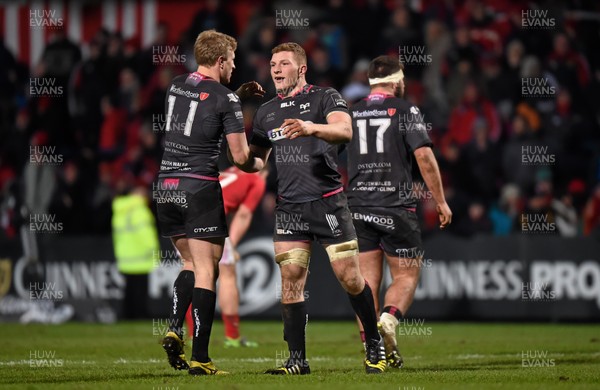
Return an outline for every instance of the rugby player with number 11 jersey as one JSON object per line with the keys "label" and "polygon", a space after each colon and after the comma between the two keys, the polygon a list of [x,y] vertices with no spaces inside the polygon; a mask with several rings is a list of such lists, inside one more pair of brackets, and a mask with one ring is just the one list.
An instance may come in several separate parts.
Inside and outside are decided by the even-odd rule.
{"label": "rugby player with number 11 jersey", "polygon": [[[208,349],[216,303],[215,286],[218,274],[218,263],[223,251],[224,239],[228,235],[217,163],[223,136],[227,138],[230,153],[236,165],[247,171],[258,171],[264,166],[260,160],[251,157],[244,130],[239,97],[223,85],[229,83],[233,69],[237,43],[233,37],[209,29],[198,35],[194,47],[194,52],[198,67],[196,72],[175,77],[166,95],[166,131],[163,155],[157,185],[161,196],[156,200],[159,224],[162,235],[170,238],[184,260],[183,269],[174,283],[173,304],[169,321],[169,329],[162,342],[170,365],[176,369],[187,369],[190,375],[218,375],[226,373],[216,368],[209,356]],[[184,354],[182,329],[185,313],[191,302],[194,321],[192,361],[188,364]],[[262,88],[256,83],[247,83],[244,90],[260,95]]]}

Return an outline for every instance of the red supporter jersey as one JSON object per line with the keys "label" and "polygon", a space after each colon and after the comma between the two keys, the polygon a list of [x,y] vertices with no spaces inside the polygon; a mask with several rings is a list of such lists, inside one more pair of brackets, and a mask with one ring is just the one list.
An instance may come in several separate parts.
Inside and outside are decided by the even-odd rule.
{"label": "red supporter jersey", "polygon": [[243,204],[253,212],[258,206],[265,191],[266,183],[264,179],[257,174],[247,173],[242,171],[236,167],[232,167],[220,173],[219,180],[222,188],[225,210],[226,215],[236,211]]}

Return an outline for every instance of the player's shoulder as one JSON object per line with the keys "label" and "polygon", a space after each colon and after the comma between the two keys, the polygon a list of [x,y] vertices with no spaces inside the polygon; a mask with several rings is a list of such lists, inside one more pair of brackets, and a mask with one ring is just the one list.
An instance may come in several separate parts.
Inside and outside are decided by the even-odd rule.
{"label": "player's shoulder", "polygon": [[334,88],[333,87],[323,86],[311,85],[303,91],[303,93],[319,95],[338,95],[340,99],[341,98],[341,94]]}
{"label": "player's shoulder", "polygon": [[[227,87],[220,83],[215,81],[209,81],[207,80],[203,83],[208,83],[202,88],[205,92],[204,99],[207,99],[213,95],[216,99],[217,110],[218,109],[228,110],[237,105],[241,105],[241,100],[238,95]],[[203,98],[201,95],[200,97],[201,101]]]}
{"label": "player's shoulder", "polygon": [[402,110],[405,111],[409,111],[414,114],[418,114],[419,110],[419,109],[416,105],[409,101],[403,98],[395,97],[393,103]]}
{"label": "player's shoulder", "polygon": [[342,96],[335,88],[327,86],[322,86],[312,85],[303,93],[314,94],[315,100],[328,101],[325,99],[330,99],[330,102],[334,107],[342,109],[348,109],[348,105],[346,101]]}
{"label": "player's shoulder", "polygon": [[187,73],[176,76],[172,80],[169,92],[192,98],[200,98],[201,101],[211,98],[216,98],[216,103],[225,102],[240,102],[239,97],[231,90],[216,80],[204,78],[196,72],[192,73]]}
{"label": "player's shoulder", "polygon": [[172,80],[172,84],[182,83],[186,83],[185,82],[189,76],[189,73],[184,73],[186,74],[182,74],[175,76]]}

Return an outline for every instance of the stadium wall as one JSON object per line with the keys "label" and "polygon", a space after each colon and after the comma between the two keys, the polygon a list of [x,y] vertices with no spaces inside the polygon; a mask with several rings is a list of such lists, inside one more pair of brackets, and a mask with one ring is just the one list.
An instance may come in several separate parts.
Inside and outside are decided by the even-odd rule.
{"label": "stadium wall", "polygon": [[[480,236],[466,240],[443,235],[425,241],[422,276],[409,317],[432,320],[579,321],[600,321],[600,243],[592,239],[579,238],[567,239],[554,236],[532,236],[524,235],[505,237]],[[124,281],[115,264],[110,237],[74,237],[50,235],[37,235],[40,262],[31,261],[24,255],[20,242],[0,242],[0,321],[45,322],[60,322],[68,320],[111,322],[120,318]],[[260,236],[245,240],[239,248],[243,259],[238,269],[241,292],[241,315],[259,319],[280,319],[279,302],[281,288],[279,270],[274,264],[271,236]],[[312,318],[333,319],[352,319],[352,311],[345,294],[335,279],[324,250],[315,246],[305,295]],[[149,276],[148,311],[153,318],[167,317],[172,286],[180,265],[175,252],[165,239],[161,244],[163,249],[154,254],[156,268]],[[389,284],[389,274],[384,281]]]}

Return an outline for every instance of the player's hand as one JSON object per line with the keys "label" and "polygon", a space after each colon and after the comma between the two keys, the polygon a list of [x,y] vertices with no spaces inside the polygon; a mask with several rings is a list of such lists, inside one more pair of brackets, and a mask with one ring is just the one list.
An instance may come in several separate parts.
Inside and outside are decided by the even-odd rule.
{"label": "player's hand", "polygon": [[240,261],[241,257],[241,256],[237,250],[238,249],[234,249],[233,252],[234,261],[236,262],[236,263]]}
{"label": "player's hand", "polygon": [[251,81],[241,85],[235,92],[241,100],[245,100],[252,97],[258,97],[262,98],[264,96],[265,92],[261,85],[255,81]]}
{"label": "player's hand", "polygon": [[306,122],[302,120],[298,119],[286,119],[280,127],[284,136],[289,139],[294,139],[299,137],[308,136],[312,135],[312,131],[310,127],[311,122]]}
{"label": "player's hand", "polygon": [[452,213],[447,203],[442,203],[444,204],[437,204],[436,207],[436,211],[438,212],[440,223],[440,229],[443,229],[451,223],[452,215]]}

